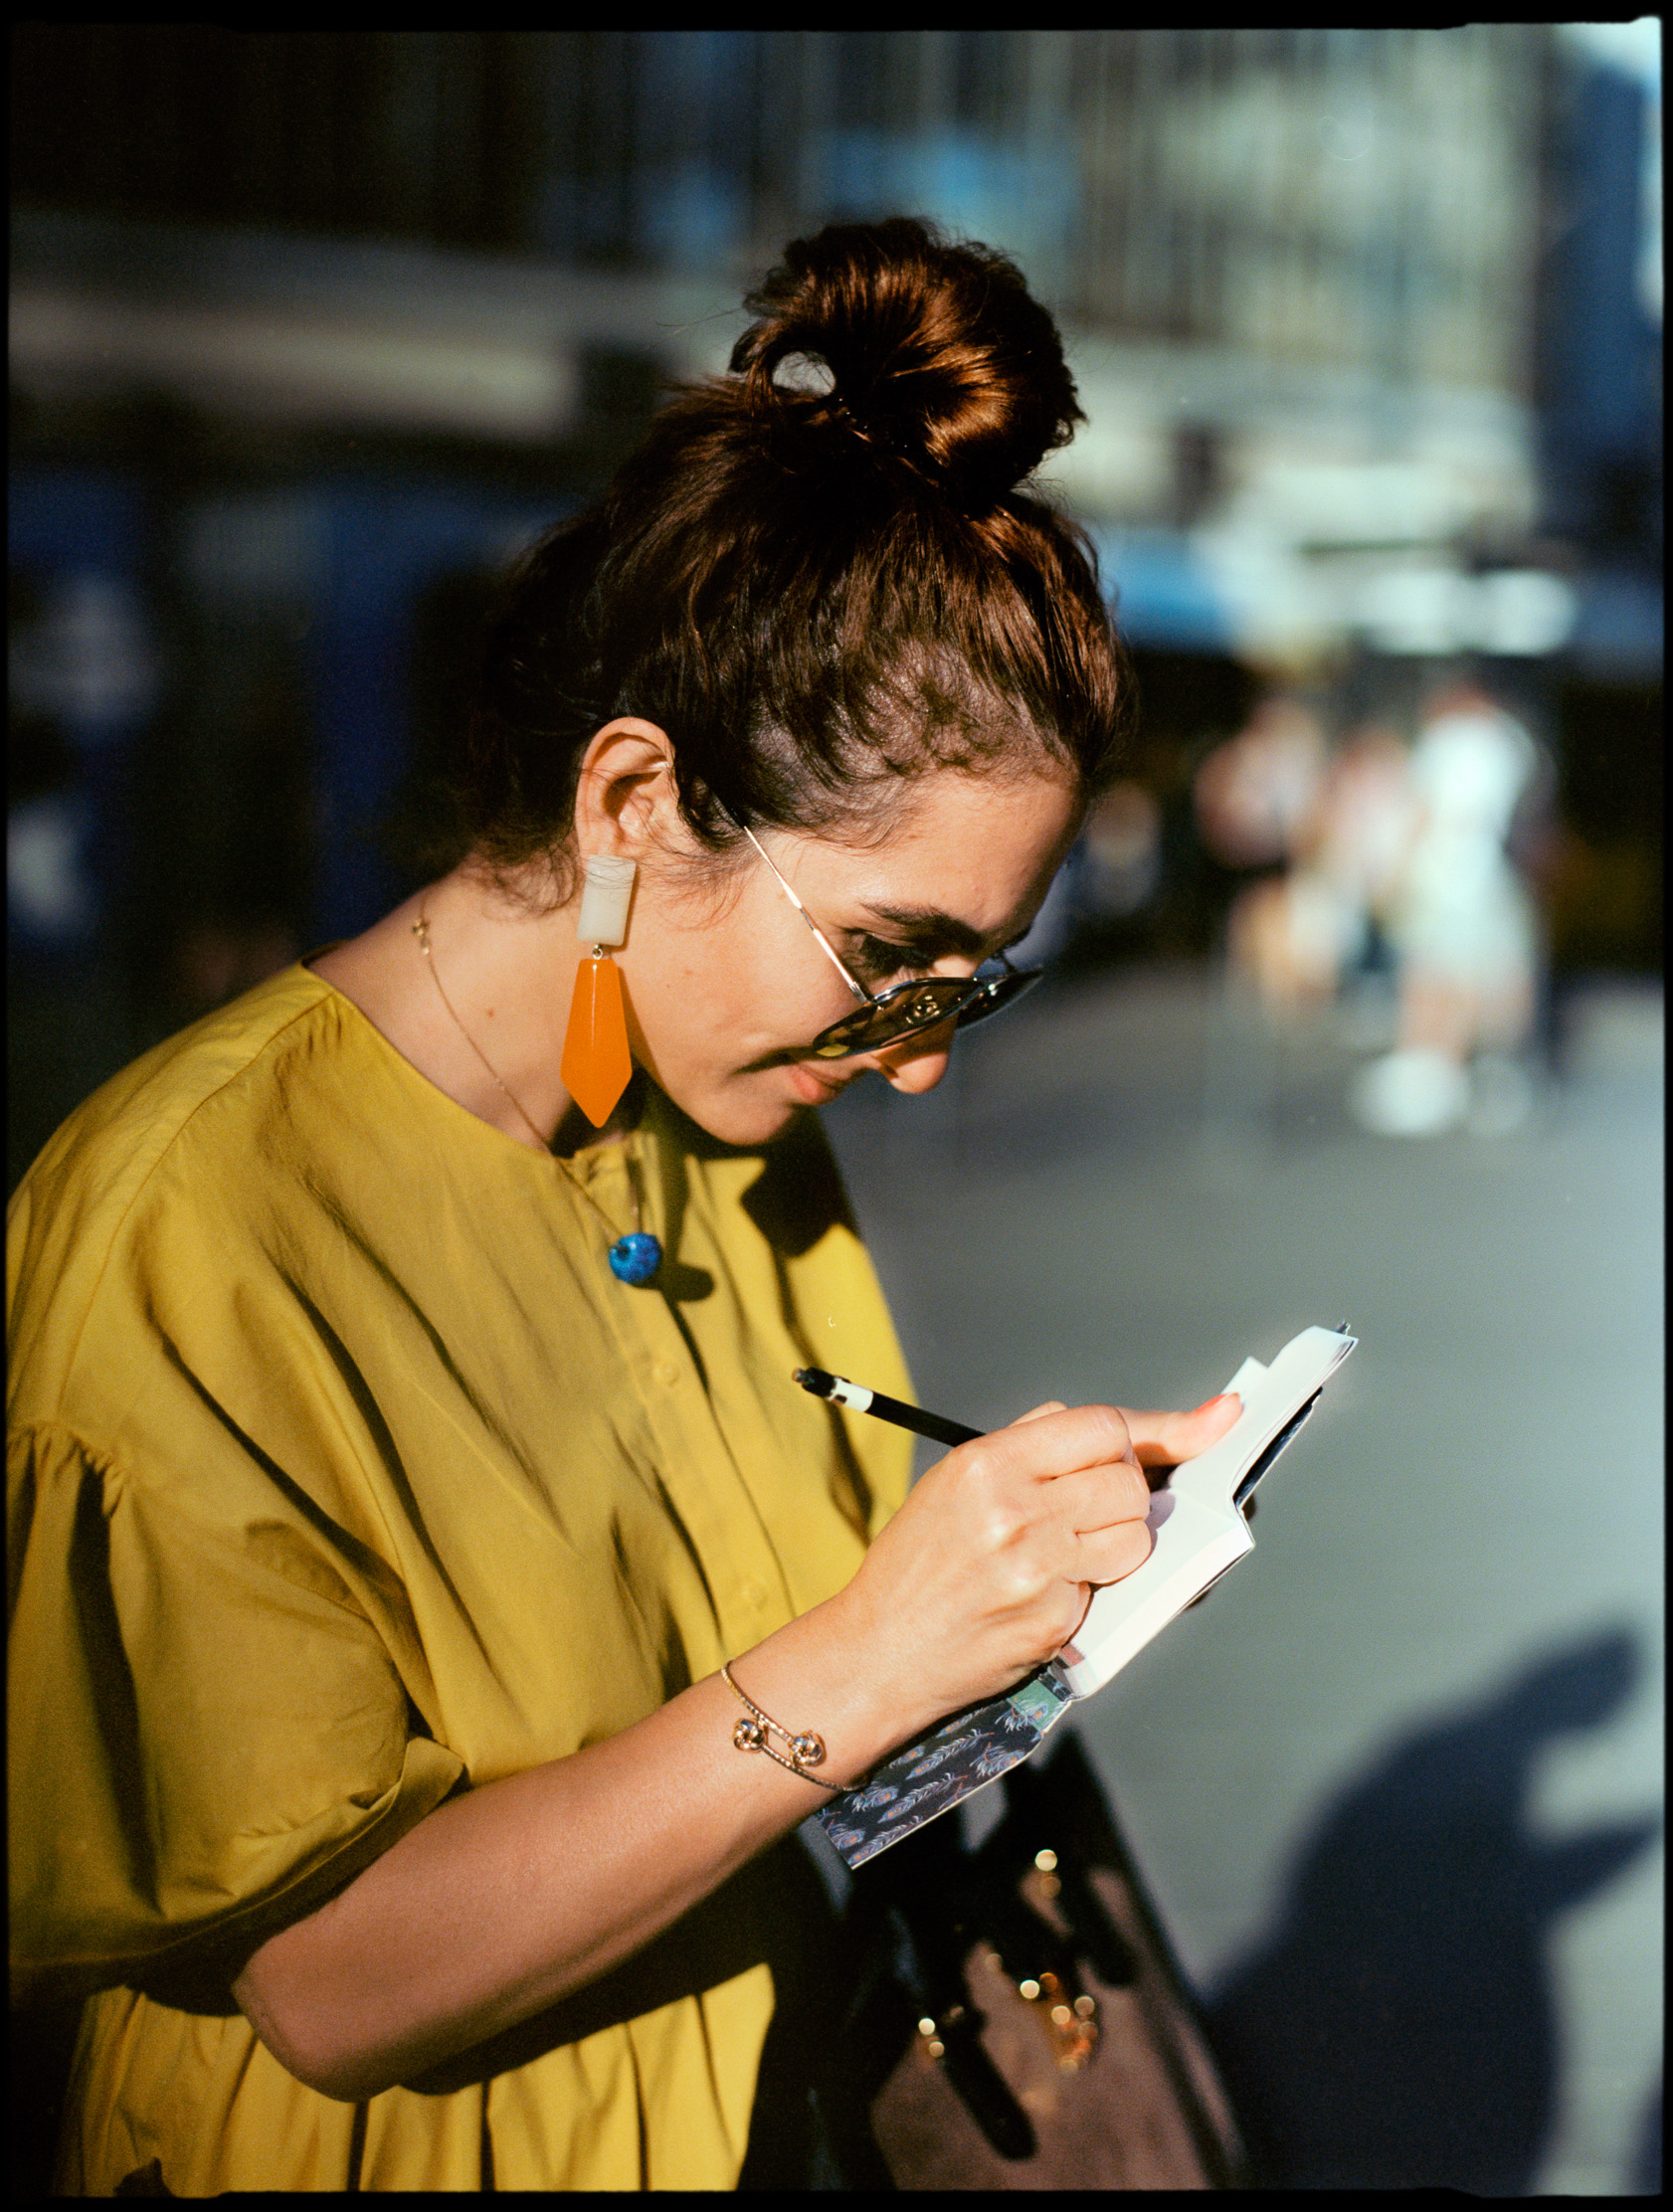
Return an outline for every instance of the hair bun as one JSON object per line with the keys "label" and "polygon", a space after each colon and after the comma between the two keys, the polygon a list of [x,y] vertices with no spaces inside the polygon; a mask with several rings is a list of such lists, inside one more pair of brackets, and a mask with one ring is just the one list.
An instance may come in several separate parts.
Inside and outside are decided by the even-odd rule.
{"label": "hair bun", "polygon": [[[991,507],[1068,438],[1081,415],[1054,321],[1028,291],[1021,271],[1003,254],[978,244],[950,245],[929,223],[898,218],[869,225],[835,225],[792,245],[745,304],[759,317],[734,348],[730,366],[748,377],[753,392],[900,458],[972,513]],[[797,354],[825,362],[835,382],[829,395],[789,391],[775,383],[774,370]]]}

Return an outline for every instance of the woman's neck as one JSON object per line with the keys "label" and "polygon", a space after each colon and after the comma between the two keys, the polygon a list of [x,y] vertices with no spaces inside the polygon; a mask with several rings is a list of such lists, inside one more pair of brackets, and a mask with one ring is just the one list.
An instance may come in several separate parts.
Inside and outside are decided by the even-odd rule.
{"label": "woman's neck", "polygon": [[570,907],[539,913],[512,899],[475,871],[464,865],[408,900],[359,936],[319,956],[312,969],[350,1000],[427,1080],[482,1120],[531,1149],[571,1151],[598,1137],[574,1105],[559,1073],[568,1012],[581,954]]}

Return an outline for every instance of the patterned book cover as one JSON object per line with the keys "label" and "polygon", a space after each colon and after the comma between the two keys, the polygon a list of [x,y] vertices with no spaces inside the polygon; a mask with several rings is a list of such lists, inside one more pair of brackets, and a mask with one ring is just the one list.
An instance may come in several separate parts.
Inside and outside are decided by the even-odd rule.
{"label": "patterned book cover", "polygon": [[1048,1665],[1005,1696],[966,1710],[892,1755],[863,1782],[836,1797],[815,1816],[848,1867],[856,1867],[1027,1758],[1074,1700],[1054,1668]]}

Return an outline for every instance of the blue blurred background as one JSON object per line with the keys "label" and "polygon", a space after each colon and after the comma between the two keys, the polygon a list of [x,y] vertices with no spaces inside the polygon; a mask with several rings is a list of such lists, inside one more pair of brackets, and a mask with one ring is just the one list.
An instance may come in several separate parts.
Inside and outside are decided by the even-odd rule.
{"label": "blue blurred background", "polygon": [[1060,321],[1088,422],[1047,479],[1094,536],[1136,672],[1141,709],[1123,781],[1097,811],[1035,933],[1054,982],[969,1048],[915,1118],[858,1090],[830,1118],[927,1400],[988,1420],[1051,1393],[1191,1400],[1303,1323],[1351,1317],[1366,1335],[1340,1413],[1265,1512],[1266,1558],[1138,1664],[1083,1725],[1138,1838],[1271,2177],[1291,2182],[1630,2193],[1659,2177],[1658,1833],[1662,506],[1659,23],[1590,26],[1056,32],[239,32],[203,25],[22,25],[13,30],[8,909],[9,1186],[70,1108],[136,1052],[293,958],[365,926],[428,872],[426,785],[448,753],[473,628],[499,564],[600,487],[672,379],[723,367],[747,285],[791,238],[834,217],[918,212],[1014,253]]}

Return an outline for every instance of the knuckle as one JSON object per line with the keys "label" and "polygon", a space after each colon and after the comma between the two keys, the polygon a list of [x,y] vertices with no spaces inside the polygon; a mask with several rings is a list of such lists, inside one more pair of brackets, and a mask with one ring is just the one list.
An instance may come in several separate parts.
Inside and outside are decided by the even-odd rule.
{"label": "knuckle", "polygon": [[1130,1515],[1142,1521],[1147,1517],[1151,1509],[1152,1495],[1149,1484],[1142,1469],[1130,1462],[1123,1462],[1115,1469]]}
{"label": "knuckle", "polygon": [[1025,1553],[1015,1553],[1007,1557],[1001,1567],[999,1577],[1002,1593],[1012,1606],[1024,1607],[1034,1604],[1046,1592],[1050,1579],[1042,1570],[1037,1562]]}
{"label": "knuckle", "polygon": [[1014,1506],[1004,1500],[989,1505],[983,1517],[981,1531],[984,1548],[990,1553],[1002,1554],[1011,1550],[1022,1531],[1022,1520]]}
{"label": "knuckle", "polygon": [[1120,1409],[1112,1405],[1094,1405],[1083,1409],[1090,1420],[1093,1434],[1102,1451],[1111,1459],[1121,1460],[1131,1448],[1131,1438],[1127,1423]]}
{"label": "knuckle", "polygon": [[1100,1553],[1100,1564],[1103,1569],[1102,1579],[1112,1581],[1122,1580],[1145,1563],[1154,1547],[1154,1534],[1141,1522],[1127,1522],[1109,1529]]}

